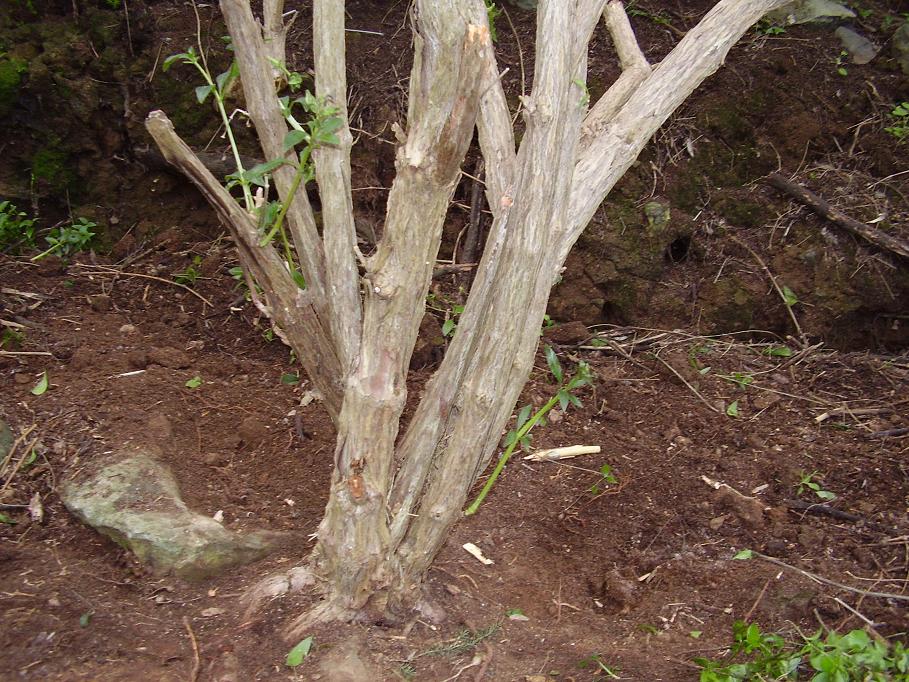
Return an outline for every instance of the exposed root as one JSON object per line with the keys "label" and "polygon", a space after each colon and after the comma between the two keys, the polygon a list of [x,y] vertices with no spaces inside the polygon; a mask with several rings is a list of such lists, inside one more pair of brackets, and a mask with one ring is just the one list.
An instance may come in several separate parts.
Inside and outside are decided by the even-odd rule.
{"label": "exposed root", "polygon": [[248,619],[254,616],[264,605],[268,601],[277,597],[296,592],[312,586],[316,583],[316,578],[309,566],[299,566],[284,572],[268,576],[250,587],[241,598],[241,605],[245,606],[244,619]]}
{"label": "exposed root", "polygon": [[291,622],[284,631],[284,639],[288,641],[295,641],[307,635],[311,629],[317,625],[335,621],[349,622],[357,617],[357,612],[342,606],[334,599],[326,599]]}

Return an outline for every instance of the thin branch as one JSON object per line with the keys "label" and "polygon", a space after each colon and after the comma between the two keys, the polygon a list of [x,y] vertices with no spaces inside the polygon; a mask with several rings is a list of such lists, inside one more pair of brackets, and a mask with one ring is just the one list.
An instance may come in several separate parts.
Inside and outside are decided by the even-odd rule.
{"label": "thin branch", "polygon": [[753,555],[763,560],[773,564],[790,570],[800,574],[812,580],[843,590],[865,596],[909,602],[909,595],[871,591],[849,586],[794,566],[774,557],[768,556],[756,551],[752,551]]}
{"label": "thin branch", "polygon": [[343,123],[337,132],[339,145],[320,147],[313,153],[322,206],[323,230],[330,312],[329,323],[344,370],[353,366],[360,343],[362,317],[359,278],[356,256],[357,239],[352,206],[350,153],[352,138],[348,125],[344,21],[344,0],[316,0],[314,7],[313,49],[317,95],[325,98],[326,103],[337,108],[337,115]]}
{"label": "thin branch", "polygon": [[820,215],[840,227],[882,249],[892,252],[905,258],[909,258],[909,243],[894,236],[854,219],[832,206],[826,201],[810,190],[792,182],[777,173],[772,173],[768,178],[769,184],[807,206]]}
{"label": "thin branch", "polygon": [[[233,42],[248,110],[257,132],[266,160],[289,157],[282,144],[288,128],[279,108],[272,72],[272,66],[268,61],[260,26],[253,16],[249,0],[221,0],[221,9]],[[290,190],[294,183],[295,171],[286,164],[273,172],[274,182],[285,204],[289,203],[286,219],[294,240],[301,268],[316,307],[321,311],[321,317],[327,317],[325,289],[325,262],[323,249],[306,191],[298,191],[291,202]]]}

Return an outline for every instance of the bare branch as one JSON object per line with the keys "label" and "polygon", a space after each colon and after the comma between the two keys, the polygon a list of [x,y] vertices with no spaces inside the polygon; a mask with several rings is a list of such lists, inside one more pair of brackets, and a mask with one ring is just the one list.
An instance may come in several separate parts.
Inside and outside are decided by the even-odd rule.
{"label": "bare branch", "polygon": [[352,145],[352,137],[348,126],[344,20],[344,0],[316,0],[314,7],[313,47],[317,94],[338,110],[337,115],[343,123],[337,133],[339,145],[331,147],[320,147],[313,153],[322,206],[323,234],[326,263],[326,277],[330,299],[331,312],[329,322],[345,370],[352,366],[360,345],[361,322],[361,305],[356,255],[356,237],[351,192],[350,150]]}
{"label": "bare branch", "polygon": [[283,262],[270,245],[264,248],[257,246],[260,235],[251,217],[230,195],[175,132],[172,124],[162,111],[152,111],[147,118],[146,127],[167,161],[183,172],[198,188],[218,214],[222,222],[230,231],[237,245],[244,267],[249,269],[264,291],[273,321],[282,328],[295,343],[294,348],[308,375],[325,399],[325,407],[334,419],[339,414],[341,406],[341,369],[331,337],[318,320],[309,292],[299,289],[287,271]]}
{"label": "bare branch", "polygon": [[654,133],[699,84],[721,66],[727,53],[749,27],[767,12],[784,4],[787,0],[721,0],[680,42],[631,95],[607,126],[588,137],[581,149],[575,170],[569,219],[570,228],[560,242],[553,262],[562,263],[577,238],[589,222],[597,208],[615,184],[629,168]]}
{"label": "bare branch", "polygon": [[[283,146],[287,128],[276,97],[271,65],[268,61],[260,26],[253,16],[248,0],[221,0],[221,9],[233,41],[248,110],[256,128],[267,161],[288,156]],[[315,303],[320,309],[325,309],[325,265],[322,245],[305,191],[298,191],[289,205],[286,219],[294,240],[302,271]],[[290,201],[289,193],[293,182],[294,171],[287,165],[274,170],[273,178],[283,201]]]}
{"label": "bare branch", "polygon": [[607,124],[625,103],[634,91],[651,74],[651,68],[640,48],[635,37],[626,13],[620,0],[610,0],[604,11],[604,19],[608,30],[612,38],[623,72],[592,109],[584,122],[581,146],[586,146],[592,137]]}
{"label": "bare branch", "polygon": [[[286,61],[286,37],[289,29],[296,17],[296,11],[292,14],[289,22],[285,23],[284,18],[284,0],[263,0],[263,20],[262,29],[266,56],[282,64]],[[283,74],[279,68],[272,66],[272,73],[275,78],[279,78]]]}

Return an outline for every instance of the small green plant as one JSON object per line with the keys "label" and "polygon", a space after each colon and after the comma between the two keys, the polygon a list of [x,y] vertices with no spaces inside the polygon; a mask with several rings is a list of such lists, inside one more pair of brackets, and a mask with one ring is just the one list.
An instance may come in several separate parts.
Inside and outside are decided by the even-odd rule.
{"label": "small green plant", "polygon": [[599,478],[589,489],[590,493],[595,496],[601,494],[606,486],[618,483],[618,480],[612,472],[612,467],[608,464],[603,464],[599,470]]}
{"label": "small green plant", "polygon": [[819,472],[815,471],[810,473],[802,473],[799,482],[796,484],[797,488],[797,496],[809,491],[813,492],[818,498],[827,501],[836,499],[836,495],[828,490],[823,489],[818,480],[821,480],[819,476]]}
{"label": "small green plant", "polygon": [[453,336],[454,332],[456,331],[457,325],[456,319],[463,313],[464,309],[463,305],[456,304],[451,307],[450,317],[447,317],[442,326],[442,330],[443,336],[448,337]]}
{"label": "small green plant", "polygon": [[75,219],[70,225],[61,226],[52,230],[45,239],[51,247],[30,259],[36,261],[49,255],[53,254],[64,258],[74,253],[86,250],[89,246],[96,233],[93,231],[97,224],[83,217]]}
{"label": "small green plant", "polygon": [[765,18],[757,23],[755,27],[756,32],[762,35],[769,36],[774,36],[781,35],[786,33],[786,29],[783,27],[773,23]]}
{"label": "small green plant", "polygon": [[670,27],[672,26],[671,20],[662,11],[652,12],[644,8],[638,7],[636,1],[632,0],[626,7],[626,11],[629,17],[640,17],[645,18],[659,25]]}
{"label": "small green plant", "polygon": [[839,75],[844,77],[848,75],[848,71],[845,65],[849,56],[848,51],[842,50],[836,58],[835,61],[835,65],[836,71]]}
{"label": "small green plant", "polygon": [[498,17],[502,14],[503,10],[495,4],[494,0],[484,0],[485,8],[486,8],[490,34],[491,42],[497,42],[497,32],[495,24]]}
{"label": "small green plant", "polygon": [[495,623],[489,626],[475,630],[471,630],[466,628],[459,631],[455,638],[441,644],[435,646],[426,651],[423,655],[434,655],[457,656],[471,652],[481,643],[494,635],[500,630],[500,623]]}
{"label": "small green plant", "polygon": [[42,395],[48,390],[49,386],[49,379],[46,371],[44,371],[35,386],[30,391],[33,395],[38,396]]}
{"label": "small green plant", "polygon": [[[757,624],[747,624],[738,620],[733,627],[733,644],[726,660],[720,661],[695,657],[694,662],[701,667],[700,682],[733,682],[757,680],[811,680],[815,682],[841,682],[864,681],[872,682],[903,681],[909,679],[909,650],[900,642],[889,644],[880,640],[874,640],[863,630],[854,630],[842,636],[831,630],[824,636],[821,631],[807,637],[803,636],[800,644],[789,644],[780,634],[763,632]],[[727,660],[736,657],[748,660],[729,664]]]}
{"label": "small green plant", "polygon": [[195,389],[199,387],[203,382],[200,376],[196,375],[190,379],[185,382],[185,387],[191,389]]}
{"label": "small green plant", "polygon": [[35,247],[35,220],[29,218],[25,212],[19,210],[15,205],[8,201],[0,201],[0,250],[17,250],[21,247]]}
{"label": "small green plant", "polygon": [[312,635],[301,641],[290,650],[286,657],[285,664],[289,667],[294,668],[300,666],[310,652],[314,641]]}
{"label": "small green plant", "polygon": [[0,335],[0,349],[7,349],[20,348],[25,340],[25,334],[14,329],[5,327]]}
{"label": "small green plant", "polygon": [[500,457],[493,471],[478,495],[464,513],[468,517],[476,512],[495,483],[517,446],[528,447],[530,442],[530,431],[538,424],[545,424],[545,416],[558,404],[563,412],[571,405],[581,407],[580,400],[574,395],[573,391],[592,382],[592,376],[588,364],[581,361],[572,377],[565,377],[563,369],[554,351],[550,346],[546,346],[545,355],[550,372],[559,385],[558,390],[544,406],[531,415],[533,405],[525,405],[518,413],[515,429],[509,432],[505,439],[506,449]]}
{"label": "small green plant", "polygon": [[894,137],[901,143],[909,138],[909,102],[902,102],[895,107],[889,114],[892,120],[893,125],[886,127],[885,131]]}
{"label": "small green plant", "polygon": [[201,272],[197,267],[201,265],[202,257],[197,254],[192,260],[192,264],[183,271],[174,275],[174,281],[185,286],[192,287],[201,276]]}
{"label": "small green plant", "polygon": [[600,654],[594,654],[578,662],[578,667],[584,669],[593,669],[596,675],[594,679],[622,679],[616,674],[618,669],[614,667],[610,667],[605,664]]}

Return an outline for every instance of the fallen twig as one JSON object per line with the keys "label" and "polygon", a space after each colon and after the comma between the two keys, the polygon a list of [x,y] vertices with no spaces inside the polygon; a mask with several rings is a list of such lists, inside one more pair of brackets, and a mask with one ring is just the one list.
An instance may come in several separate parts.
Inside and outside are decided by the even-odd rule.
{"label": "fallen twig", "polygon": [[164,283],[181,288],[196,297],[210,307],[214,307],[212,303],[206,298],[191,288],[187,286],[174,281],[159,277],[140,273],[125,272],[116,268],[106,268],[105,266],[93,265],[89,266],[87,265],[75,264],[75,266],[98,268],[102,269],[82,272],[86,275],[107,275],[133,277],[147,279]]}
{"label": "fallen twig", "polygon": [[823,199],[808,189],[794,183],[776,173],[771,173],[768,177],[769,184],[807,206],[820,215],[842,228],[862,238],[878,247],[899,255],[905,258],[909,258],[909,243],[854,219],[832,206]]}
{"label": "fallen twig", "polygon": [[756,551],[752,551],[753,556],[757,557],[775,565],[788,569],[818,582],[850,592],[870,597],[874,597],[909,602],[909,595],[878,592],[865,590],[843,584],[794,566],[774,557],[768,556]]}
{"label": "fallen twig", "polygon": [[855,523],[863,523],[870,528],[886,533],[895,532],[900,532],[896,528],[873,521],[861,516],[840,510],[825,504],[804,502],[800,500],[787,500],[786,505],[789,509],[800,510],[811,514],[828,516],[835,519]]}
{"label": "fallen twig", "polygon": [[189,637],[193,651],[193,666],[190,673],[189,682],[196,682],[201,666],[201,662],[199,648],[197,640],[193,631],[188,617],[184,615],[182,619],[185,628]]}

